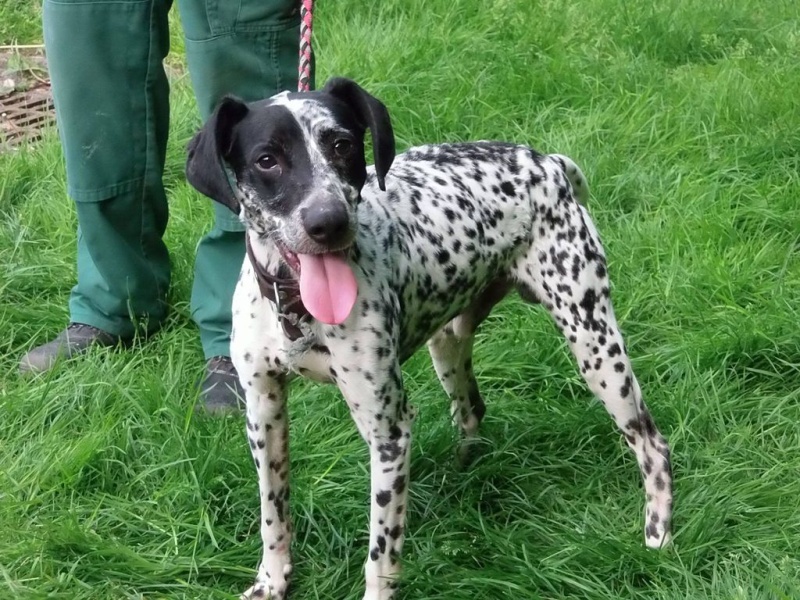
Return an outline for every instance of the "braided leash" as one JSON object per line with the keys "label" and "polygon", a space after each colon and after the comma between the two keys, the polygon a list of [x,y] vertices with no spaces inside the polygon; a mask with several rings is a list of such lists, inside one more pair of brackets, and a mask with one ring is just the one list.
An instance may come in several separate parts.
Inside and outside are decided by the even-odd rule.
{"label": "braided leash", "polygon": [[313,6],[313,0],[301,0],[301,7],[300,14],[301,18],[300,35],[299,64],[298,91],[303,92],[310,91],[311,67],[312,48],[311,41],[312,34]]}

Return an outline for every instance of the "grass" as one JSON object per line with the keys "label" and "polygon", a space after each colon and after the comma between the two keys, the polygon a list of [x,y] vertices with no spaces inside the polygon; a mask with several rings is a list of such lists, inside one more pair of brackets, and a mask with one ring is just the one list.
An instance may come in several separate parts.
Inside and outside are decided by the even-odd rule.
{"label": "grass", "polygon": [[[404,368],[411,398],[418,408],[402,598],[468,600],[507,598],[787,599],[800,597],[800,426],[800,111],[800,34],[794,1],[610,0],[409,0],[321,2],[315,19],[320,82],[333,73],[355,77],[389,105],[401,147],[426,141],[503,138],[570,155],[582,166],[594,190],[589,205],[606,243],[617,311],[647,402],[675,452],[675,546],[661,554],[645,550],[641,534],[643,495],[636,465],[599,404],[591,399],[554,328],[543,313],[511,298],[486,322],[476,346],[477,375],[489,404],[480,460],[465,473],[456,469],[443,395],[423,352]],[[186,77],[175,80],[172,132],[166,175],[173,215],[167,235],[175,266],[171,320],[160,335],[126,352],[94,352],[31,382],[16,376],[18,356],[63,328],[74,269],[75,223],[54,131],[40,144],[0,158],[0,529],[0,597],[34,599],[231,598],[249,585],[259,553],[256,483],[240,419],[197,419],[193,383],[202,371],[202,355],[187,311],[194,243],[209,226],[210,206],[191,192],[181,176],[185,143],[198,123]],[[292,599],[360,598],[367,525],[367,455],[341,399],[333,388],[300,383],[291,397],[295,576]],[[41,33],[31,28],[2,33],[20,43],[37,41]],[[21,15],[14,0],[0,0],[0,15]]]}
{"label": "grass", "polygon": [[36,44],[41,43],[41,3],[28,0],[3,0],[0,4],[0,45],[25,44]]}

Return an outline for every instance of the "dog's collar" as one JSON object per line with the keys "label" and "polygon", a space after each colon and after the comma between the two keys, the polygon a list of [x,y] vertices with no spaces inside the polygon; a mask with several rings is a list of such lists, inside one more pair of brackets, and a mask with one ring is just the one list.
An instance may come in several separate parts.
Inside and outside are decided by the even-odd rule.
{"label": "dog's collar", "polygon": [[254,271],[259,288],[263,297],[269,300],[275,304],[284,333],[290,341],[294,341],[305,336],[300,328],[301,322],[308,320],[310,316],[300,297],[299,282],[293,278],[280,278],[266,271],[256,258],[253,252],[249,237],[246,235],[246,251]]}

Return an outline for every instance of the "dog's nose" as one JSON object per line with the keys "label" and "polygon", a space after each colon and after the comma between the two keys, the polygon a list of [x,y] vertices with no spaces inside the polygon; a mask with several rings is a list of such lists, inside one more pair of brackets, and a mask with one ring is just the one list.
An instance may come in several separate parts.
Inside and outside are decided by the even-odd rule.
{"label": "dog's nose", "polygon": [[302,212],[302,223],[308,235],[315,241],[322,244],[333,245],[342,240],[349,230],[349,218],[347,210],[343,203],[339,202],[313,205]]}

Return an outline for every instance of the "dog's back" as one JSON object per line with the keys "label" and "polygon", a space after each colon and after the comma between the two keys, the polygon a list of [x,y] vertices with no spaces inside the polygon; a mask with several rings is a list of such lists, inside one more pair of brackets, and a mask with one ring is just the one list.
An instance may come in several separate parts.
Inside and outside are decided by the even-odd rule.
{"label": "dog's back", "polygon": [[577,177],[582,192],[588,188],[577,166],[567,157],[541,155],[527,146],[496,142],[477,142],[416,147],[397,157],[386,179],[386,192],[379,191],[374,173],[370,169],[359,207],[356,262],[366,281],[386,280],[386,288],[371,286],[377,298],[362,298],[362,302],[379,302],[381,306],[393,306],[387,295],[397,295],[395,307],[401,320],[402,355],[407,356],[421,345],[442,325],[466,309],[484,289],[496,281],[509,279],[509,270],[518,258],[528,250],[536,234],[537,219],[558,218],[560,204],[575,202],[571,189]]}

